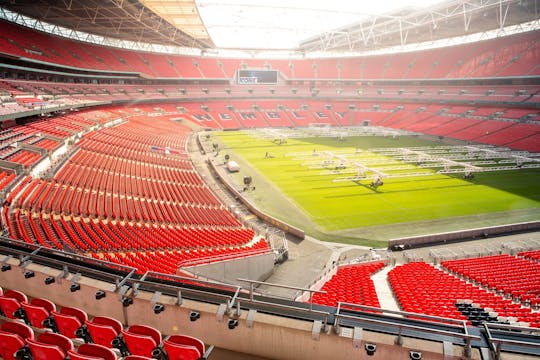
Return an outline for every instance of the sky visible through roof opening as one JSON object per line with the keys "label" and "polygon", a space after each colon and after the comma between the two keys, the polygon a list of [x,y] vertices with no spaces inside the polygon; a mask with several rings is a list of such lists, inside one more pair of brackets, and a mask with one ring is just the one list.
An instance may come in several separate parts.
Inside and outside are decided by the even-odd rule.
{"label": "sky visible through roof opening", "polygon": [[244,49],[295,49],[301,41],[323,32],[335,29],[359,22],[366,18],[387,13],[399,9],[412,7],[418,9],[425,8],[443,1],[441,0],[287,0],[195,0],[201,17],[216,47],[221,48]]}

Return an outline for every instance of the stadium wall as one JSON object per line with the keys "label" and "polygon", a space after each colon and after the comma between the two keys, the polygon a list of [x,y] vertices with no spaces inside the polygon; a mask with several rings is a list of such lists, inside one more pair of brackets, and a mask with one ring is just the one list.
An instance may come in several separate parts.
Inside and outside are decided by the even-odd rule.
{"label": "stadium wall", "polygon": [[222,282],[233,284],[246,285],[236,279],[243,278],[261,281],[265,280],[273,273],[274,265],[274,253],[267,253],[258,255],[224,261],[210,263],[187,268],[184,269],[197,275]]}
{"label": "stadium wall", "polygon": [[392,249],[412,247],[451,241],[467,240],[482,237],[494,236],[524,231],[532,231],[540,229],[540,221],[532,221],[534,222],[529,222],[482,228],[465,230],[463,231],[450,232],[411,237],[401,238],[389,240],[388,247]]}

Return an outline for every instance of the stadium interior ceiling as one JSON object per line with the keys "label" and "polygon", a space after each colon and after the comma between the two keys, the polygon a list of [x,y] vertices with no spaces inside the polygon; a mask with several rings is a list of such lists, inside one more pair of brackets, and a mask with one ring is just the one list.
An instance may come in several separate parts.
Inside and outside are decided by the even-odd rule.
{"label": "stadium interior ceiling", "polygon": [[[315,35],[302,40],[294,47],[287,50],[302,54],[325,51],[343,52],[352,51],[358,52],[456,37],[495,30],[499,30],[499,35],[505,35],[504,27],[537,21],[540,8],[540,0],[459,0],[438,2],[425,8],[407,7],[381,14],[373,14],[369,17],[359,16],[359,21],[331,29],[324,29]],[[194,0],[174,1],[132,0],[75,0],[65,1],[43,0],[14,0],[2,3],[3,8],[47,23],[83,32],[130,41],[193,48],[205,51],[218,49],[208,30],[216,26],[227,26],[205,22],[201,19],[199,7],[205,11],[214,2],[199,2]],[[269,26],[252,22],[238,27],[234,31],[252,32],[259,31],[261,27],[268,33]],[[286,30],[290,32],[302,30],[289,23]],[[246,13],[257,4],[242,4]],[[214,6],[228,6],[227,2],[217,2]],[[253,50],[239,45],[235,46],[242,50]],[[313,11],[307,8],[294,11]],[[265,41],[262,37],[260,42],[264,47]],[[287,11],[287,7],[282,7],[281,11]],[[230,6],[239,6],[231,2]],[[271,8],[266,5],[265,11]],[[297,15],[302,18],[302,12]]]}

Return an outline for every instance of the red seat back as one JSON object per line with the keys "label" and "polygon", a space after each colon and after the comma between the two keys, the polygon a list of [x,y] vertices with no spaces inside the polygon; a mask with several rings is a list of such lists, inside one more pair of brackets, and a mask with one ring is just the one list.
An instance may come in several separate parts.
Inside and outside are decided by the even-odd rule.
{"label": "red seat back", "polygon": [[87,329],[91,339],[94,343],[109,347],[110,349],[112,346],[112,341],[118,334],[112,327],[105,325],[95,324],[90,322],[86,322]]}
{"label": "red seat back", "polygon": [[69,351],[68,354],[70,360],[103,360],[103,358],[99,357],[80,354],[74,351]]}
{"label": "red seat back", "polygon": [[120,333],[123,328],[122,324],[117,319],[109,317],[103,316],[96,316],[92,319],[92,323],[97,324],[103,325],[110,326],[115,330],[117,334]]}
{"label": "red seat back", "polygon": [[87,319],[88,321],[88,317],[85,311],[82,310],[74,307],[62,307],[59,312],[64,315],[74,316],[74,317],[78,318],[81,323],[84,323]]}
{"label": "red seat back", "polygon": [[41,343],[53,345],[57,346],[62,349],[66,355],[69,350],[73,350],[74,348],[73,342],[67,337],[61,334],[54,333],[48,332],[44,332],[37,337],[37,341]]}
{"label": "red seat back", "polygon": [[76,353],[72,351],[68,352],[70,355],[70,359],[73,360],[98,359],[103,360],[116,360],[116,354],[110,349],[106,347],[102,346],[98,344],[81,344],[78,349]]}
{"label": "red seat back", "polygon": [[14,353],[23,347],[24,347],[26,343],[24,339],[19,335],[15,333],[11,333],[6,331],[0,330],[0,357],[4,360],[15,360]]}
{"label": "red seat back", "polygon": [[162,339],[161,333],[156,329],[152,327],[144,325],[140,325],[134,324],[136,325],[131,325],[128,330],[131,333],[142,335],[150,336],[155,342],[158,346],[161,343]]}
{"label": "red seat back", "polygon": [[181,345],[192,346],[196,348],[200,353],[200,356],[204,355],[205,351],[205,346],[203,342],[199,339],[191,336],[183,335],[172,335],[168,337],[167,342],[170,344]]}
{"label": "red seat back", "polygon": [[203,354],[201,354],[197,347],[189,345],[177,344],[168,340],[164,340],[164,350],[166,353],[169,360],[196,360],[200,359]]}
{"label": "red seat back", "polygon": [[47,299],[41,298],[35,298],[30,301],[30,304],[34,306],[38,306],[43,308],[47,310],[49,313],[56,310],[56,305],[51,301]]}
{"label": "red seat back", "polygon": [[27,342],[33,360],[64,360],[67,354],[60,346],[44,343],[30,339],[28,339]]}
{"label": "red seat back", "polygon": [[26,319],[28,320],[29,325],[38,328],[43,328],[43,321],[50,316],[50,312],[43,307],[30,304],[22,303],[21,305],[26,315]]}
{"label": "red seat back", "polygon": [[153,337],[149,335],[144,335],[124,330],[122,330],[122,336],[128,350],[130,354],[135,355],[139,355],[151,357],[153,349],[154,349],[160,344],[155,341]]}
{"label": "red seat back", "polygon": [[18,335],[25,340],[29,338],[34,340],[34,333],[33,329],[25,324],[22,323],[17,321],[6,321],[1,325],[0,329],[6,332],[12,333]]}
{"label": "red seat back", "polygon": [[15,299],[21,303],[24,302],[28,302],[27,296],[23,293],[17,290],[11,290],[11,289],[4,292],[3,296]]}
{"label": "red seat back", "polygon": [[62,311],[66,308],[62,308],[60,312],[54,311],[51,313],[55,321],[57,327],[60,334],[64,335],[70,338],[76,338],[75,331],[80,327],[81,327],[85,320],[84,317],[81,319],[79,314],[75,312],[67,311]]}
{"label": "red seat back", "polygon": [[[112,346],[112,340],[121,332],[122,328],[121,323],[116,324],[111,323],[105,324],[108,321],[102,321],[102,319],[97,319],[95,318],[91,321],[86,321],[85,323],[90,337],[94,343],[102,345],[111,348]],[[118,324],[121,326],[118,328]],[[118,321],[113,319],[111,320]]]}
{"label": "red seat back", "polygon": [[0,296],[0,309],[3,314],[8,318],[13,319],[15,318],[14,314],[21,306],[20,302],[17,299],[5,296]]}

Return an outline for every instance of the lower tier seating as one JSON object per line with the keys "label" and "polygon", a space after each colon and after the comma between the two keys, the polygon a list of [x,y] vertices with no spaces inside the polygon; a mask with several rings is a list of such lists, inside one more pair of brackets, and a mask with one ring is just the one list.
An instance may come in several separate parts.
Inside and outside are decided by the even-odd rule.
{"label": "lower tier seating", "polygon": [[487,288],[504,294],[508,297],[512,297],[516,301],[529,305],[532,303],[536,304],[540,299],[540,263],[534,261],[505,254],[500,255],[445,261],[441,263],[442,267],[453,273],[463,277]]}
{"label": "lower tier seating", "polygon": [[319,289],[327,294],[315,293],[312,300],[314,303],[331,306],[337,306],[337,302],[343,302],[363,305],[375,307],[380,307],[379,301],[376,292],[373,282],[369,277],[381,269],[385,266],[383,262],[374,262],[376,263],[354,265],[339,267],[334,275]]}
{"label": "lower tier seating", "polygon": [[[393,290],[401,307],[405,311],[462,320],[474,325],[480,325],[482,321],[517,322],[529,323],[531,327],[540,327],[540,314],[532,312],[530,308],[525,308],[518,304],[514,303],[510,300],[474,285],[423,262],[414,262],[399,266],[389,272],[388,277]],[[461,311],[463,302],[481,310],[488,317],[484,318],[473,317],[469,314]]]}

